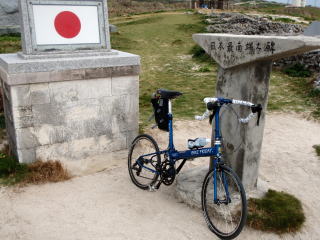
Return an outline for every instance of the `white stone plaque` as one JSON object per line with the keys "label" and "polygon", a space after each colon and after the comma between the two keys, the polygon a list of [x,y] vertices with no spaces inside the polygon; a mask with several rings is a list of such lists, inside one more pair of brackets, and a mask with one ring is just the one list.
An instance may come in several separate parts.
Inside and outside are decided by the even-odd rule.
{"label": "white stone plaque", "polygon": [[22,30],[23,48],[24,54],[40,54],[54,52],[65,52],[87,50],[111,50],[110,42],[108,16],[107,9],[107,0],[85,0],[81,1],[65,0],[20,0],[20,8],[22,19]]}

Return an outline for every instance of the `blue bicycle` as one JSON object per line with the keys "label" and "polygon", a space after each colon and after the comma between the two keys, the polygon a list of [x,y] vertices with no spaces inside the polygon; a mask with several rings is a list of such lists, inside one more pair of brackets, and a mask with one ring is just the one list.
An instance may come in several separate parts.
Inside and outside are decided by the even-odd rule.
{"label": "blue bicycle", "polygon": [[[143,134],[135,138],[130,149],[128,159],[128,168],[131,179],[136,186],[142,189],[152,191],[159,188],[161,184],[170,185],[174,182],[176,176],[181,170],[188,159],[192,159],[200,157],[213,157],[213,167],[207,174],[203,182],[201,198],[203,214],[209,229],[221,239],[232,239],[238,236],[242,230],[245,224],[247,215],[247,202],[244,188],[239,178],[234,171],[225,164],[223,160],[222,141],[219,118],[220,108],[225,105],[237,104],[249,107],[253,111],[247,118],[239,119],[240,122],[246,123],[257,114],[258,116],[258,125],[262,108],[260,104],[256,105],[249,102],[222,98],[205,98],[204,101],[207,105],[207,111],[201,116],[196,116],[197,121],[210,117],[210,123],[215,122],[215,138],[213,147],[205,148],[207,141],[200,139],[188,140],[188,150],[182,151],[177,151],[174,146],[173,139],[173,131],[172,120],[173,120],[171,100],[182,95],[180,92],[160,89],[153,96],[151,101],[154,109],[155,120],[159,128],[169,132],[169,144],[166,150],[160,151],[157,142],[149,135]],[[181,159],[181,163],[177,164]]]}

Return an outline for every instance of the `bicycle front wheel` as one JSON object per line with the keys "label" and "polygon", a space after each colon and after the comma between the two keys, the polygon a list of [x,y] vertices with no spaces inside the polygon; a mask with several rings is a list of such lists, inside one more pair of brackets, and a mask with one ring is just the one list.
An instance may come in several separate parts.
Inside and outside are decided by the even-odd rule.
{"label": "bicycle front wheel", "polygon": [[[219,168],[209,171],[205,178],[202,188],[202,197],[201,195],[203,213],[209,229],[221,239],[233,239],[239,235],[245,224],[247,216],[247,204],[245,192],[239,177],[229,167],[221,166]],[[216,184],[216,195],[214,192],[214,180]]]}
{"label": "bicycle front wheel", "polygon": [[150,136],[145,134],[143,135],[139,135],[133,142],[130,149],[128,159],[128,168],[131,179],[134,184],[138,187],[145,190],[149,189],[150,185],[154,184],[158,180],[159,175],[156,171],[157,166],[160,166],[161,160],[159,152],[159,148],[155,140]]}

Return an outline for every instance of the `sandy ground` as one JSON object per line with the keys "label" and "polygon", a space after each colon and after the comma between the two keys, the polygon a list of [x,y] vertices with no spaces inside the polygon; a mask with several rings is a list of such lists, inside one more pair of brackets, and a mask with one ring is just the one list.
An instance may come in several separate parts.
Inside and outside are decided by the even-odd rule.
{"label": "sandy ground", "polygon": [[[67,182],[20,188],[0,188],[0,240],[11,240],[64,240],[113,239],[152,240],[217,239],[207,228],[200,210],[190,208],[175,198],[175,186],[163,187],[158,191],[153,193],[140,190],[131,183],[127,172],[126,161],[126,151],[113,156],[112,163],[106,166],[104,171],[89,175],[74,178]],[[296,115],[286,114],[273,114],[268,116],[267,121],[261,162],[260,175],[262,186],[285,191],[293,194],[301,200],[307,217],[306,223],[300,232],[294,235],[287,234],[279,236],[246,228],[237,239],[320,239],[320,160],[316,155],[312,146],[320,143],[320,124],[305,120]],[[184,148],[188,137],[201,136],[205,137],[210,129],[207,123],[177,121],[175,134],[178,147]],[[207,164],[207,159],[187,164],[187,168],[201,164]],[[165,135],[156,131],[154,133],[163,145]]]}

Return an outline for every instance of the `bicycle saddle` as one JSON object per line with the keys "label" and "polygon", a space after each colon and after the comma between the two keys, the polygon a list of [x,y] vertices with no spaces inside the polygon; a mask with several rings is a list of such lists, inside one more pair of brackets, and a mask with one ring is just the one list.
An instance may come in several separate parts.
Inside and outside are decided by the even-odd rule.
{"label": "bicycle saddle", "polygon": [[161,98],[168,99],[173,99],[182,95],[182,93],[177,91],[173,91],[162,89],[158,89],[157,92],[157,94],[159,94]]}

